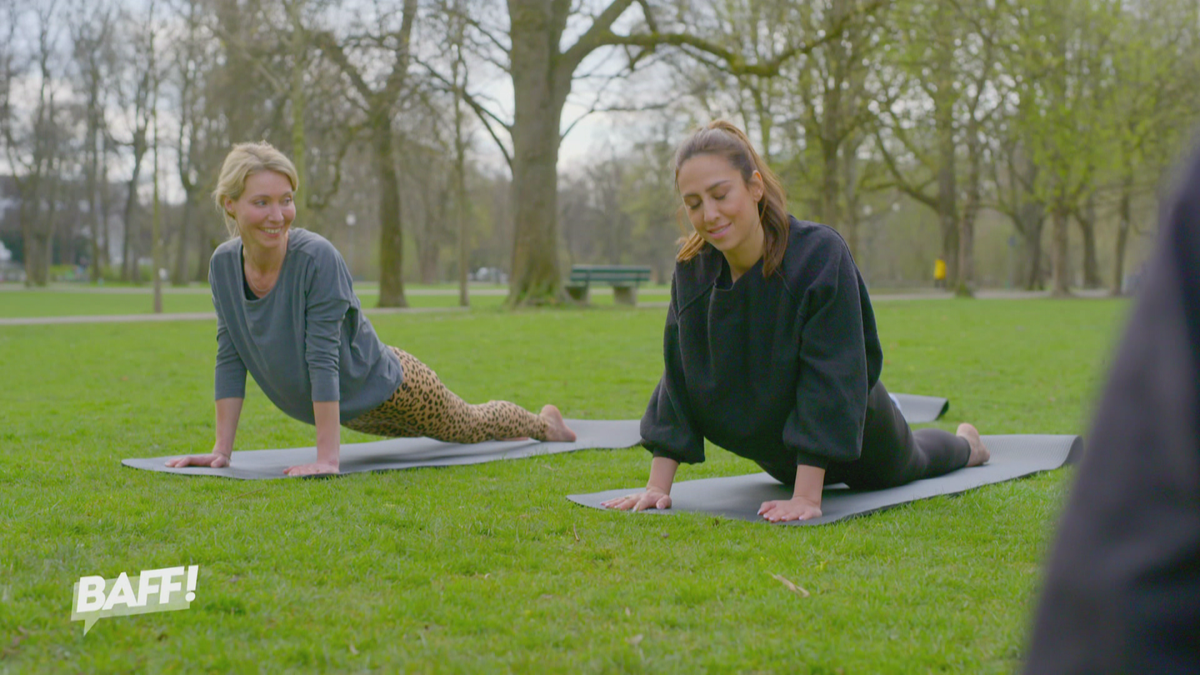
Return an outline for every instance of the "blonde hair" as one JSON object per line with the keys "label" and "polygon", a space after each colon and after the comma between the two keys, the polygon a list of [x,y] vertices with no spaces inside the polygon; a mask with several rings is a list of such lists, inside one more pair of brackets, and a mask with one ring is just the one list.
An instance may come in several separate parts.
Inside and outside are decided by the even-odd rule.
{"label": "blonde hair", "polygon": [[245,188],[246,181],[249,176],[266,171],[272,171],[287,177],[294,193],[299,187],[298,172],[290,159],[266,141],[235,144],[224,160],[213,195],[217,207],[223,215],[225,224],[231,238],[238,236],[237,223],[226,210],[224,203],[225,197],[236,201],[240,198]]}
{"label": "blonde hair", "polygon": [[[697,155],[711,155],[723,157],[738,171],[745,182],[750,183],[756,170],[760,174],[764,188],[763,198],[757,203],[760,223],[764,231],[763,274],[769,277],[781,264],[787,247],[790,222],[786,207],[786,195],[779,179],[760,157],[743,131],[728,121],[716,120],[696,131],[681,144],[675,156],[675,185],[678,192],[679,171],[684,162]],[[676,258],[680,262],[690,260],[700,253],[707,244],[697,232],[693,231],[682,239],[682,246]],[[679,213],[683,224],[682,206]]]}

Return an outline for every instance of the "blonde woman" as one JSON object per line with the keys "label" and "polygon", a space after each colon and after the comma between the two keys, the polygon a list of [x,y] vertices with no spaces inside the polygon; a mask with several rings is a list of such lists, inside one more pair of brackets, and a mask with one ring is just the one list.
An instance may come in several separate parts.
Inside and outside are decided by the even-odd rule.
{"label": "blonde woman", "polygon": [[820,518],[823,484],[843,482],[860,489],[884,488],[986,462],[991,457],[974,426],[962,423],[955,436],[935,428],[911,431],[880,380],[883,359],[868,291],[844,241],[832,228],[789,216],[781,184],[739,128],[721,120],[692,134],[680,147],[675,158],[675,183],[692,231],[678,254],[664,338],[665,370],[640,424],[644,445],[654,454],[646,491],[605,502],[606,507],[621,509],[669,508],[670,492],[678,464],[703,462],[705,439],[753,461],[778,480],[794,488],[792,499],[763,502],[758,513],[771,522]]}
{"label": "blonde woman", "polygon": [[209,277],[217,319],[217,355],[215,371],[216,439],[211,453],[169,460],[168,466],[228,467],[244,397],[246,373],[250,373],[272,403],[289,416],[316,426],[317,461],[287,468],[288,476],[338,473],[341,426],[378,436],[426,436],[449,442],[466,443],[526,437],[544,441],[575,441],[556,406],[546,405],[538,416],[504,400],[471,406],[447,389],[429,368],[408,353],[381,343],[354,293],[350,273],[338,251],[324,237],[293,226],[298,175],[291,161],[267,142],[235,145],[223,163],[214,196],[232,238],[217,248],[211,259]]}

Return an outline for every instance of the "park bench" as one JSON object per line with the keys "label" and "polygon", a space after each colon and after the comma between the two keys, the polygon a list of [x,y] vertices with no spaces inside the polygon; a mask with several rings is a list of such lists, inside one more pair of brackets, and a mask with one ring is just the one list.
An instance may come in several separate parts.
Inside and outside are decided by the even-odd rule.
{"label": "park bench", "polygon": [[588,303],[590,285],[594,283],[605,283],[613,287],[615,302],[623,304],[636,305],[636,289],[640,283],[649,282],[651,271],[649,267],[618,265],[574,265],[571,270],[566,290],[573,300],[583,303]]}

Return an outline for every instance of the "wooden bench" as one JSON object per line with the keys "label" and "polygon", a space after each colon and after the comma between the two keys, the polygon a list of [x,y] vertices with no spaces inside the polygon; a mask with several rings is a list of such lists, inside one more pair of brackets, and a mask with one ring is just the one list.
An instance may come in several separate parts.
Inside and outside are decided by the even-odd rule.
{"label": "wooden bench", "polygon": [[574,265],[571,270],[569,280],[566,289],[570,297],[577,302],[588,303],[590,286],[594,283],[605,283],[613,287],[615,302],[623,304],[636,305],[636,290],[639,284],[649,282],[651,271],[649,267],[618,265]]}

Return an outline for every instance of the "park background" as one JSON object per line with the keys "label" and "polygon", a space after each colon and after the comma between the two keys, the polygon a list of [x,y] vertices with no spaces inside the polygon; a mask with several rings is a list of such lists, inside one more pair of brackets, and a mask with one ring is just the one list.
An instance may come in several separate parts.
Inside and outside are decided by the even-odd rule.
{"label": "park background", "polygon": [[506,279],[512,305],[560,301],[565,267],[578,263],[647,265],[658,283],[669,282],[675,240],[681,233],[670,158],[678,141],[696,125],[721,116],[743,126],[785,183],[794,215],[834,226],[846,238],[868,281],[876,288],[930,285],[936,257],[947,261],[950,287],[965,295],[978,287],[1128,290],[1153,237],[1158,202],[1200,111],[1200,9],[1185,0],[839,0],[599,1],[345,0],[3,0],[0,4],[0,241],[8,252],[4,277],[39,287],[55,279],[144,281],[163,268],[171,284],[203,283],[211,250],[228,236],[209,199],[221,159],[234,142],[266,139],[293,156],[302,175],[296,224],[324,234],[344,253],[356,278],[380,281],[379,306],[406,306],[405,284]]}
{"label": "park background", "polygon": [[[1133,289],[1157,232],[1157,212],[1200,112],[1200,6],[1181,0],[604,1],[0,0],[0,515],[0,672],[257,671],[506,672],[1010,672],[1020,666],[1041,571],[1071,475],[1067,469],[813,529],[774,527],[701,516],[641,517],[576,508],[563,495],[642,484],[649,461],[644,450],[587,451],[514,462],[261,484],[149,474],[120,467],[121,458],[206,451],[211,446],[214,328],[205,277],[210,251],[228,236],[208,194],[231,143],[266,138],[296,159],[303,176],[297,224],[327,236],[346,257],[378,335],[424,359],[467,401],[507,398],[532,409],[553,401],[571,418],[637,419],[661,373],[663,308],[679,227],[670,161],[675,144],[695,125],[723,116],[744,127],[786,184],[793,214],[833,225],[850,243],[874,296],[889,389],[951,398],[945,430],[970,420],[986,433],[1083,433],[1130,304],[1109,294]],[[197,602],[188,611],[101,620],[86,637],[69,619],[71,585],[81,577],[182,565],[201,565]],[[572,264],[648,265],[656,281],[631,309],[596,291],[587,309],[565,302],[562,286]],[[237,449],[310,446],[313,429],[285,417],[249,382]],[[710,445],[706,463],[681,469],[680,480],[752,473],[754,465]],[[925,294],[938,256],[950,263],[950,289]],[[162,309],[192,316],[149,321],[160,284]]]}

